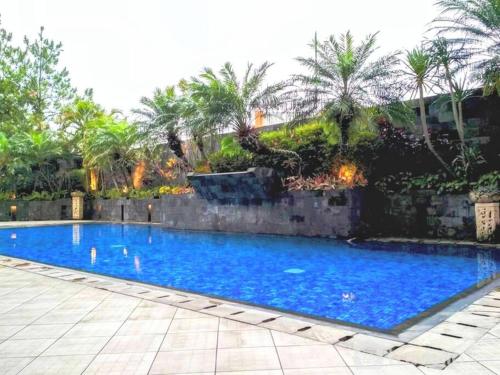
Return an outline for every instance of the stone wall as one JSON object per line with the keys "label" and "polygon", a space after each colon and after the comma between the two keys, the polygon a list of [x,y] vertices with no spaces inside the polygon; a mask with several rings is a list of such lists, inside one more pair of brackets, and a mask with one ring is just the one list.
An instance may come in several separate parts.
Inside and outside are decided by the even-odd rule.
{"label": "stone wall", "polygon": [[[447,194],[439,195],[432,191],[418,191],[410,194],[395,194],[385,198],[383,221],[379,216],[378,221],[382,223],[383,229],[379,224],[378,229],[384,234],[395,236],[462,239],[475,239],[475,220],[474,205],[470,200],[467,194]],[[372,223],[373,227],[377,228],[377,223]]]}
{"label": "stone wall", "polygon": [[4,201],[0,202],[0,221],[10,221],[13,219],[11,213],[11,207],[16,207],[16,220],[20,221],[59,220],[64,220],[71,219],[71,199],[59,199],[61,200],[49,201],[24,201],[20,200],[10,201]]}
{"label": "stone wall", "polygon": [[89,218],[96,220],[118,221],[139,222],[151,222],[156,223],[160,222],[160,199],[97,199],[92,204],[92,211]]}
{"label": "stone wall", "polygon": [[206,200],[194,194],[179,196],[162,196],[161,201],[161,223],[166,227],[178,229],[240,232],[294,235],[332,237],[350,237],[356,233],[360,222],[362,193],[358,190],[342,190],[325,192],[302,192],[284,193],[273,199],[247,202],[220,204],[215,201]]}

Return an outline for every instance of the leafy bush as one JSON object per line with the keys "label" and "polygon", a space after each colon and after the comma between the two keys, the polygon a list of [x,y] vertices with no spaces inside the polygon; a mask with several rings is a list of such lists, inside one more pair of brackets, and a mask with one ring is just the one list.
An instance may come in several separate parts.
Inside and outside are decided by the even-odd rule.
{"label": "leafy bush", "polygon": [[216,173],[232,172],[237,171],[243,171],[253,166],[254,166],[252,154],[250,152],[243,150],[234,137],[230,136],[226,136],[221,141],[221,147],[219,151],[214,153],[209,156],[209,161],[211,170]]}
{"label": "leafy bush", "polygon": [[38,192],[39,191],[35,191],[30,194],[21,196],[22,201],[23,200],[30,201],[50,201],[60,199],[68,196],[68,193],[65,191],[60,191],[51,193],[51,192],[44,191]]}
{"label": "leafy bush", "polygon": [[[262,142],[273,149],[293,151],[298,154],[301,160],[300,170],[302,175],[307,177],[324,173],[328,173],[332,161],[338,150],[338,145],[340,137],[340,130],[336,124],[320,121],[315,121],[293,128],[284,128],[273,131],[265,132],[260,133],[259,137]],[[297,158],[294,158],[289,154],[277,152],[263,155],[254,155],[254,162],[256,166],[267,167],[272,167],[283,177],[294,175],[298,172],[299,167]]]}
{"label": "leafy bush", "polygon": [[163,186],[158,189],[159,194],[162,195],[177,195],[193,193],[194,191],[192,187],[182,186]]}

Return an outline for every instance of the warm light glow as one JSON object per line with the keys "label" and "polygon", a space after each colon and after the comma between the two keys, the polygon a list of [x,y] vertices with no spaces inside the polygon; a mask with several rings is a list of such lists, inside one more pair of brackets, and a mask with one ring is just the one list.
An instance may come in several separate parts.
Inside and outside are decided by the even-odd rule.
{"label": "warm light glow", "polygon": [[17,206],[10,206],[10,211],[11,215],[15,215],[17,212]]}
{"label": "warm light glow", "polygon": [[122,188],[122,192],[126,194],[127,192],[128,194],[129,188],[128,190],[128,186],[123,186]]}
{"label": "warm light glow", "polygon": [[348,164],[344,164],[339,168],[338,177],[342,182],[347,184],[348,185],[352,185],[358,169],[356,165],[352,163]]}
{"label": "warm light glow", "polygon": [[136,165],[132,174],[132,178],[133,188],[136,189],[142,189],[143,179],[146,169],[146,163],[144,160],[140,160]]}
{"label": "warm light glow", "polygon": [[255,127],[257,127],[258,128],[263,126],[264,125],[265,115],[264,117],[264,112],[260,110],[257,110],[255,113]]}
{"label": "warm light glow", "polygon": [[90,182],[89,187],[91,192],[93,192],[97,191],[98,187],[98,174],[96,169],[90,169]]}
{"label": "warm light glow", "polygon": [[148,204],[147,208],[149,209],[147,210],[151,212],[152,208],[152,204]]}

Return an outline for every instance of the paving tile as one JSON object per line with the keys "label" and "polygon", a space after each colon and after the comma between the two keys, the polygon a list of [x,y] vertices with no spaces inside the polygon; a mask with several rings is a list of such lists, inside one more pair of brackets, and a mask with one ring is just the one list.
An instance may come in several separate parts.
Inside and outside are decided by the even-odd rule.
{"label": "paving tile", "polygon": [[331,327],[317,325],[310,328],[310,329],[298,332],[296,334],[307,338],[332,344],[334,344],[349,337],[351,337],[357,333],[347,330]]}
{"label": "paving tile", "polygon": [[156,357],[151,368],[150,373],[151,375],[160,374],[164,375],[167,374],[195,373],[208,372],[213,373],[215,368],[216,354],[215,350],[190,350],[186,351],[179,351],[159,352]]}
{"label": "paving tile", "polygon": [[158,305],[154,307],[138,307],[132,312],[128,318],[130,320],[156,320],[171,319],[175,316],[176,309],[175,307],[162,305]]}
{"label": "paving tile", "polygon": [[85,354],[97,354],[105,345],[109,339],[108,337],[80,337],[76,338],[62,338],[56,341],[48,350],[43,353],[43,356],[74,355]]}
{"label": "paving tile", "polygon": [[418,365],[422,365],[434,368],[443,368],[457,357],[458,357],[458,354],[448,352],[440,350],[412,345],[403,345],[387,355],[387,358],[389,358]]}
{"label": "paving tile", "polygon": [[217,331],[219,325],[218,318],[212,317],[205,318],[183,319],[174,319],[171,324],[169,329],[169,333],[190,332],[213,331]]}
{"label": "paving tile", "polygon": [[444,322],[432,328],[429,332],[436,333],[442,333],[446,334],[460,337],[468,339],[473,339],[477,340],[489,331],[485,328],[465,326],[464,325],[447,322]]}
{"label": "paving tile", "polygon": [[455,361],[443,370],[429,368],[421,366],[420,371],[426,375],[495,375],[495,373],[489,370],[478,362],[457,362]]}
{"label": "paving tile", "polygon": [[266,312],[258,310],[247,310],[242,313],[235,315],[231,315],[227,318],[230,318],[242,322],[252,324],[259,324],[266,320],[279,317],[279,315],[274,313]]}
{"label": "paving tile", "polygon": [[329,345],[310,345],[306,346],[299,346],[277,347],[278,352],[282,367],[285,369],[289,369],[324,368],[340,366],[345,366],[345,364],[341,357],[334,347]]}
{"label": "paving tile", "polygon": [[266,330],[250,330],[246,331],[224,331],[219,333],[218,340],[218,348],[222,349],[229,348],[240,348],[263,347],[273,347],[274,345],[272,337],[270,331]]}
{"label": "paving tile", "polygon": [[371,336],[364,334],[357,334],[348,340],[342,341],[336,345],[339,346],[363,352],[380,356],[384,356],[384,355],[398,347],[400,347],[404,343],[393,340]]}
{"label": "paving tile", "polygon": [[500,339],[484,339],[477,342],[469,348],[466,352],[466,354],[478,361],[496,360],[500,359]]}
{"label": "paving tile", "polygon": [[213,308],[205,309],[203,310],[203,314],[204,313],[221,317],[225,317],[238,312],[244,311],[244,308],[243,308],[236,306],[224,304],[222,304]]}
{"label": "paving tile", "polygon": [[[280,370],[258,370],[256,371],[239,371],[221,372],[217,372],[217,374],[224,375],[283,375],[283,372]],[[202,374],[195,374],[198,375],[204,375]]]}
{"label": "paving tile", "polygon": [[489,329],[493,327],[497,324],[498,320],[495,318],[487,316],[479,315],[473,313],[463,312],[458,312],[451,316],[447,321],[457,323],[461,323]]}
{"label": "paving tile", "polygon": [[110,337],[115,334],[122,324],[121,322],[85,322],[74,325],[64,336],[64,338],[81,337]]}
{"label": "paving tile", "polygon": [[220,321],[219,327],[219,331],[224,331],[245,330],[263,330],[264,328],[254,325],[246,323],[244,323],[233,320],[221,318]]}
{"label": "paving tile", "polygon": [[391,366],[375,366],[355,367],[351,367],[351,371],[352,371],[354,375],[423,375],[415,366],[411,365],[393,365]]}
{"label": "paving tile", "polygon": [[391,359],[371,354],[364,353],[350,349],[345,348],[338,346],[336,348],[339,353],[345,362],[349,366],[373,366],[396,365],[401,365],[405,363]]}
{"label": "paving tile", "polygon": [[67,355],[65,356],[43,357],[38,357],[19,373],[22,375],[62,375],[60,374],[69,375],[80,375],[94,357],[93,355],[79,355],[75,356]]}
{"label": "paving tile", "polygon": [[352,375],[352,372],[346,367],[333,367],[331,368],[326,368],[304,369],[284,369],[284,375]]}
{"label": "paving tile", "polygon": [[201,332],[173,333],[168,333],[165,337],[160,349],[160,351],[191,350],[216,349],[217,345],[217,332],[206,332]]}
{"label": "paving tile", "polygon": [[161,320],[129,320],[125,322],[116,334],[120,336],[125,335],[144,335],[165,334],[167,331],[171,322],[171,319],[163,319]]}
{"label": "paving tile", "polygon": [[470,339],[465,339],[447,336],[436,333],[426,332],[410,342],[411,344],[430,347],[447,351],[460,354],[464,352],[474,341]]}
{"label": "paving tile", "polygon": [[0,326],[0,340],[6,339],[12,336],[23,329],[23,328],[27,326],[23,325],[10,325],[8,326]]}
{"label": "paving tile", "polygon": [[[174,317],[176,319],[201,318],[205,318],[208,316],[205,314],[200,312],[189,310],[182,308],[177,308],[177,310]],[[206,310],[201,310],[204,311]]]}
{"label": "paving tile", "polygon": [[464,353],[459,356],[459,357],[454,360],[454,362],[471,362],[476,361],[473,358]]}
{"label": "paving tile", "polygon": [[108,354],[131,353],[135,353],[156,352],[159,348],[161,344],[163,339],[163,335],[138,335],[134,336],[115,336],[111,338],[111,339],[102,350],[102,353]]}
{"label": "paving tile", "polygon": [[73,325],[71,324],[52,324],[48,325],[32,325],[28,326],[13,336],[12,339],[43,339],[58,338],[64,335]]}
{"label": "paving tile", "polygon": [[31,339],[27,340],[9,340],[5,341],[0,344],[0,357],[21,357],[38,356],[46,349],[56,340],[53,339]]}
{"label": "paving tile", "polygon": [[495,360],[497,361],[481,361],[480,364],[481,364],[485,367],[491,371],[495,374],[500,374],[500,360]]}
{"label": "paving tile", "polygon": [[92,311],[86,315],[81,319],[81,322],[111,322],[115,321],[122,322],[126,320],[129,316],[132,310],[127,308],[128,309],[113,309],[96,309]]}
{"label": "paving tile", "polygon": [[216,305],[217,304],[207,299],[197,298],[190,301],[178,303],[175,305],[181,308],[195,310],[199,310],[212,306]]}
{"label": "paving tile", "polygon": [[295,334],[290,334],[282,332],[276,331],[271,331],[275,345],[278,346],[293,346],[316,345],[320,344],[327,345],[329,344],[318,341],[302,337]]}
{"label": "paving tile", "polygon": [[313,326],[313,324],[308,322],[297,319],[286,317],[279,317],[277,319],[259,324],[259,326],[266,328],[284,332],[289,333],[294,333],[303,328]]}
{"label": "paving tile", "polygon": [[83,374],[86,375],[95,375],[99,374],[106,375],[124,375],[128,374],[133,375],[138,375],[147,374],[156,354],[151,352],[146,353],[136,353],[114,354],[98,354]]}
{"label": "paving tile", "polygon": [[274,347],[264,347],[262,348],[243,348],[219,349],[217,353],[217,373],[221,372],[238,371],[263,370],[267,370],[280,369],[280,363]]}
{"label": "paving tile", "polygon": [[34,359],[33,357],[25,358],[21,358],[17,357],[15,358],[0,358],[0,374],[5,375],[13,375],[17,374],[27,365]]}

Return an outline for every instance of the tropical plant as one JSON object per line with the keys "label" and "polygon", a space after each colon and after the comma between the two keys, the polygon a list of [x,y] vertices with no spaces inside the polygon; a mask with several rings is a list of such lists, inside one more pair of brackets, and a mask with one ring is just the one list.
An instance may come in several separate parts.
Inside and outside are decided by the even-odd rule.
{"label": "tropical plant", "polygon": [[[136,127],[125,120],[119,120],[110,115],[103,115],[91,123],[84,139],[83,150],[84,167],[99,170],[101,174],[108,173],[115,188],[118,189],[122,188],[119,183],[121,181],[127,188],[132,187],[132,177],[131,179],[132,168],[141,157],[140,136]],[[101,180],[106,181],[103,177]]]}
{"label": "tropical plant", "polygon": [[188,164],[182,148],[182,142],[180,138],[182,110],[182,99],[176,94],[175,87],[170,86],[163,90],[156,88],[152,97],[142,97],[140,101],[143,107],[132,111],[139,116],[138,124],[140,125],[139,131],[147,137],[153,146],[160,144],[167,144],[168,146],[176,156]]}
{"label": "tropical plant", "polygon": [[[261,111],[267,113],[278,108],[281,103],[281,94],[284,88],[283,84],[264,85],[267,73],[272,64],[267,62],[257,67],[249,64],[242,79],[238,79],[231,64],[227,63],[221,68],[218,74],[211,69],[206,68],[201,75],[193,78],[189,83],[189,91],[196,102],[202,115],[207,122],[234,131],[242,148],[255,154],[267,154],[280,151],[271,149],[260,141],[256,129],[252,123],[255,111]],[[298,156],[290,152],[282,151],[294,157]]]}
{"label": "tropical plant", "polygon": [[435,149],[430,137],[430,132],[427,124],[426,111],[424,99],[424,89],[430,89],[435,81],[436,76],[435,66],[435,62],[431,53],[423,47],[417,47],[412,50],[407,51],[404,63],[406,68],[404,72],[408,77],[414,93],[417,95],[418,99],[420,115],[420,121],[422,126],[422,130],[425,142],[428,148],[443,167],[451,174],[452,174],[450,167],[448,165]]}
{"label": "tropical plant", "polygon": [[341,132],[341,149],[344,153],[347,149],[349,128],[356,119],[368,119],[372,121],[377,120],[366,115],[367,108],[377,107],[380,113],[390,118],[394,116],[400,117],[408,115],[409,111],[399,102],[401,91],[397,79],[399,75],[397,54],[393,53],[376,59],[373,56],[376,49],[376,40],[377,34],[370,35],[357,46],[350,31],[337,37],[331,36],[323,42],[318,42],[316,38],[310,46],[315,52],[315,57],[301,57],[297,59],[303,66],[309,70],[309,74],[295,75],[294,81],[298,88],[294,102],[296,123],[315,116],[322,117],[327,121],[339,124]]}
{"label": "tropical plant", "polygon": [[465,45],[469,51],[475,55],[476,62],[474,63],[478,77],[483,81],[485,95],[495,91],[500,94],[500,0],[439,0],[436,4],[441,10],[441,14],[434,21],[434,29],[437,29],[439,34],[443,35],[447,35],[450,40],[461,45]]}

